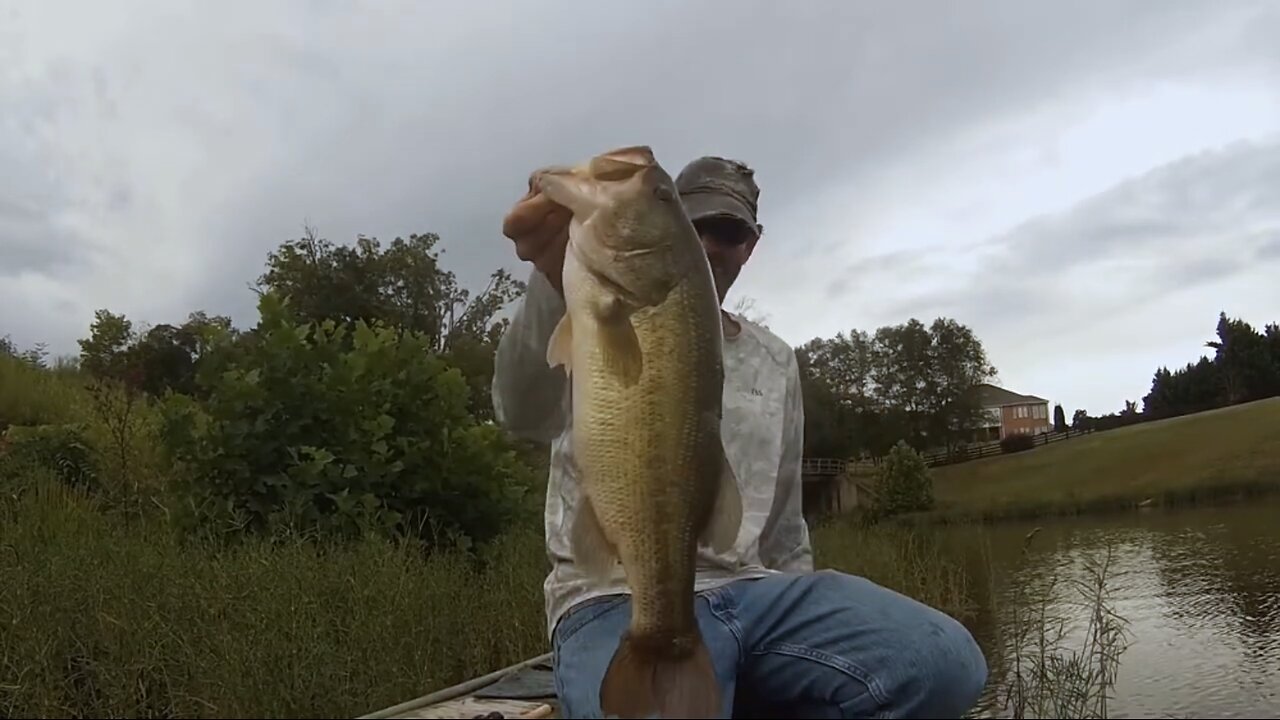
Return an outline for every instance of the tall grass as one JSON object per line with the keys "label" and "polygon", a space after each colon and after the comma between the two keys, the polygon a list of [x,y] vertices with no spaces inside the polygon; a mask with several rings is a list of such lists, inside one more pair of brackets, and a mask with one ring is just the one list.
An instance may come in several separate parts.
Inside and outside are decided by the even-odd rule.
{"label": "tall grass", "polygon": [[[987,696],[988,710],[1012,718],[1107,718],[1122,654],[1128,646],[1127,620],[1116,613],[1108,587],[1115,574],[1113,545],[1107,544],[1098,551],[1084,553],[1074,571],[1064,576],[1059,568],[1051,568],[1047,574],[1017,579],[1003,603],[1004,617],[995,627],[998,669],[990,681]],[[1024,542],[1023,558],[1030,560],[1028,549],[1035,532]]]}
{"label": "tall grass", "polygon": [[9,425],[28,425],[76,422],[86,415],[87,396],[83,389],[89,379],[71,367],[59,366],[51,370],[36,368],[16,358],[0,355],[0,433]]}
{"label": "tall grass", "polygon": [[981,600],[977,595],[971,572],[962,554],[947,546],[940,535],[890,524],[872,525],[847,517],[825,521],[814,528],[812,541],[815,553],[815,566],[859,575],[937,608],[961,620],[976,620]]}
{"label": "tall grass", "polygon": [[243,540],[228,547],[181,541],[157,521],[123,523],[89,498],[46,479],[32,491],[0,501],[0,693],[0,717],[251,717],[351,717],[545,651],[541,582],[546,568],[540,539],[532,529],[521,529],[474,557],[453,553],[423,554],[413,545],[376,540],[340,546],[287,537]]}

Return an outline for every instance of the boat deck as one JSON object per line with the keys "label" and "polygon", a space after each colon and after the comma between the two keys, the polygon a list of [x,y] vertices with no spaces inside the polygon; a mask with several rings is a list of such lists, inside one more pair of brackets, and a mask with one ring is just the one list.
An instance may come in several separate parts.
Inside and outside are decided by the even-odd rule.
{"label": "boat deck", "polygon": [[551,664],[551,655],[548,653],[479,677],[361,717],[366,718],[557,718],[558,714]]}

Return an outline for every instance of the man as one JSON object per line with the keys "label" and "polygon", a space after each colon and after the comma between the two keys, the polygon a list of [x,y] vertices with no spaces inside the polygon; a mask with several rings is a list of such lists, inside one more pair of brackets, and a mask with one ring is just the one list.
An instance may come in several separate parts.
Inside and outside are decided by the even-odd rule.
{"label": "man", "polygon": [[[744,504],[743,531],[735,548],[722,557],[700,549],[697,617],[724,693],[723,707],[735,717],[958,717],[975,704],[988,674],[984,657],[966,629],[950,617],[864,579],[831,571],[814,572],[808,529],[801,511],[801,469],[804,414],[795,351],[770,331],[723,310],[725,376],[722,436],[740,485]],[[599,684],[630,618],[626,584],[593,585],[575,565],[568,539],[579,492],[573,460],[568,382],[561,368],[548,367],[545,347],[565,307],[560,281],[570,213],[531,190],[504,219],[504,234],[515,242],[517,256],[534,264],[527,293],[496,352],[493,392],[496,417],[510,432],[552,444],[545,522],[547,549],[553,566],[544,587],[556,687],[564,717],[600,717]],[[750,167],[721,157],[702,157],[687,165],[676,178],[677,189],[707,251],[721,303],[762,236],[757,214],[759,190]]]}

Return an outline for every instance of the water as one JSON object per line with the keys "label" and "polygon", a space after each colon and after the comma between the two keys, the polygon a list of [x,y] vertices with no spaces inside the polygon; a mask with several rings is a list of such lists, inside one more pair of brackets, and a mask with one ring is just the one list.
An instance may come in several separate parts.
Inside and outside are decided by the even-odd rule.
{"label": "water", "polygon": [[[989,653],[995,652],[1017,625],[1016,612],[1031,610],[1035,603],[1018,593],[1045,587],[1056,572],[1063,581],[1087,581],[1086,558],[1102,558],[1109,543],[1114,550],[1106,584],[1112,609],[1127,622],[1127,647],[1119,659],[1113,694],[1105,709],[1110,717],[1275,717],[1280,715],[1280,501],[1268,500],[1239,506],[1048,521],[1037,524],[998,525],[986,530],[992,571],[987,614],[975,630]],[[1068,649],[1084,649],[1083,625],[1091,615],[1078,588],[1060,584],[1044,596],[1052,599],[1047,607],[1075,621]],[[1008,715],[989,694],[981,714]],[[1025,536],[1039,526],[1024,555],[1022,549]]]}

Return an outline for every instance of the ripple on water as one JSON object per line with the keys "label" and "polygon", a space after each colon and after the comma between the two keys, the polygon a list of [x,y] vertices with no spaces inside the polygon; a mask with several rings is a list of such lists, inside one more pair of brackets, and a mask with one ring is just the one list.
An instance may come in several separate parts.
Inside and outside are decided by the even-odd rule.
{"label": "ripple on water", "polygon": [[[1280,531],[1274,518],[1280,517],[1280,501],[1264,504],[1123,517],[1104,521],[1076,520],[1045,525],[1029,564],[1013,555],[995,560],[1003,603],[1010,602],[1012,590],[1041,587],[1054,572],[1067,582],[1057,586],[1050,607],[1071,617],[1075,631],[1067,648],[1083,648],[1083,626],[1090,612],[1069,582],[1086,580],[1085,559],[1111,543],[1115,551],[1107,588],[1113,609],[1128,621],[1129,645],[1121,660],[1109,714],[1116,717],[1275,717],[1280,714]],[[1026,527],[996,528],[991,533],[1026,534]],[[998,622],[1009,623],[1010,611],[1003,607]]]}

